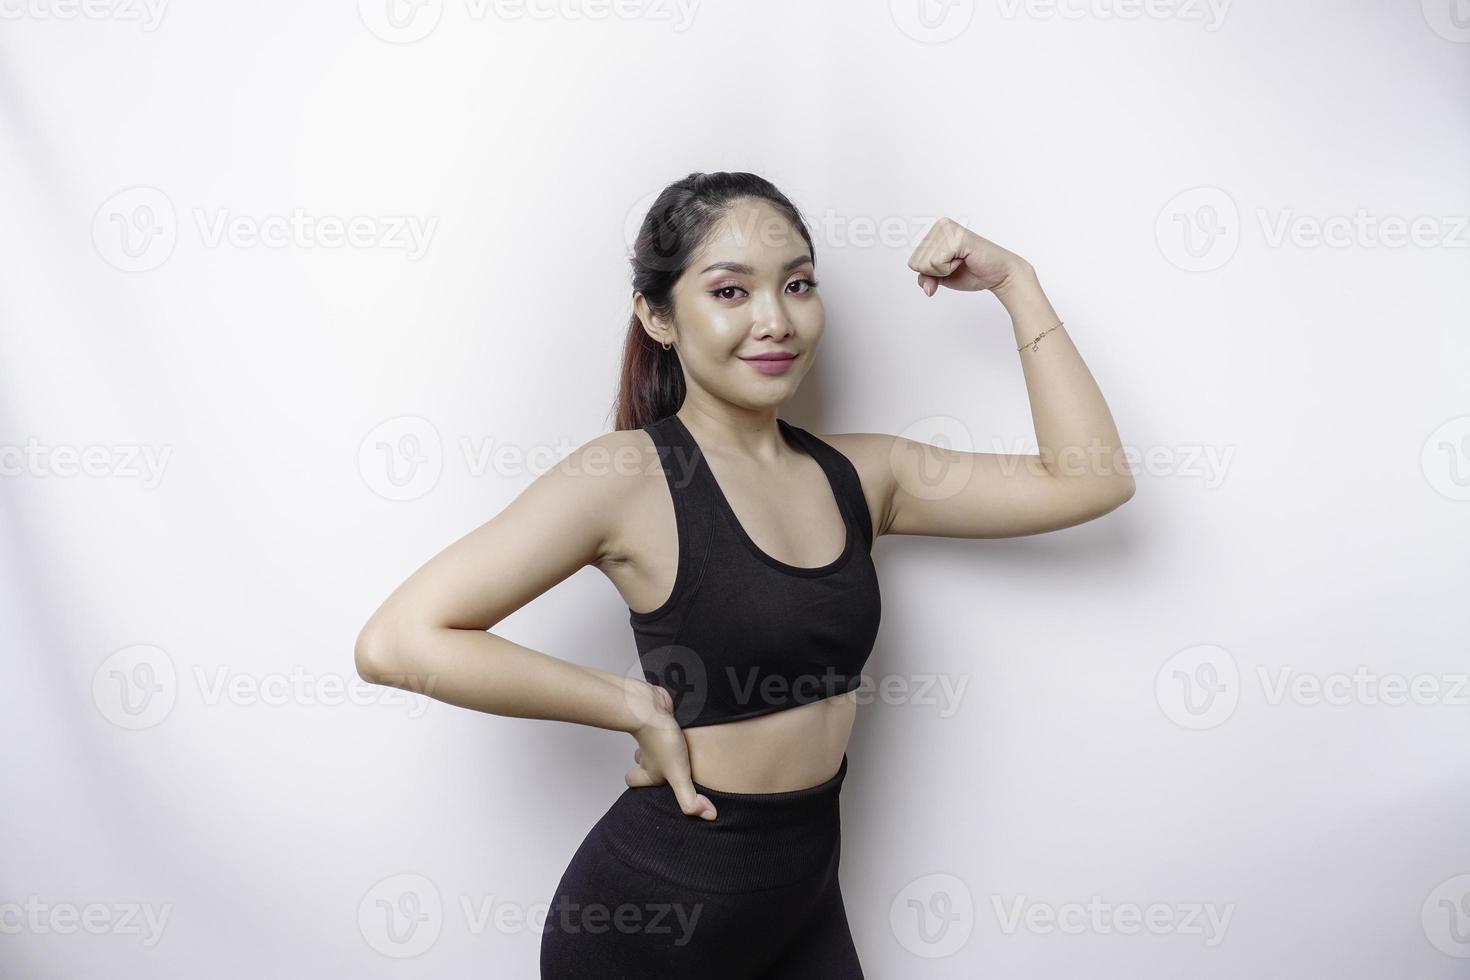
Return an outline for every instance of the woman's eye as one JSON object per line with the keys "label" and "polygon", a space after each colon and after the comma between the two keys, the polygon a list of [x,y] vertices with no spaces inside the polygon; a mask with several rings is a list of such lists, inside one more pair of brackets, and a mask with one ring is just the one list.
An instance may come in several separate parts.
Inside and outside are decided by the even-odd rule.
{"label": "woman's eye", "polygon": [[[710,290],[709,294],[723,300],[732,300],[738,297],[729,294],[733,292],[744,292],[743,287],[732,285],[728,285]],[[809,278],[800,278],[788,284],[788,288],[805,283],[807,288],[796,291],[796,295],[802,295],[812,290],[818,285],[817,281]]]}

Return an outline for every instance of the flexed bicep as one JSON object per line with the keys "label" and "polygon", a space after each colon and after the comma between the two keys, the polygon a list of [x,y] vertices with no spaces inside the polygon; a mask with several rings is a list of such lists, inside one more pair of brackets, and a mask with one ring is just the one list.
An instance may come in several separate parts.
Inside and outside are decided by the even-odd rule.
{"label": "flexed bicep", "polygon": [[1113,510],[1127,499],[1117,482],[1060,476],[1045,466],[1040,455],[973,452],[952,449],[894,435],[864,434],[850,438],[881,501],[882,516],[876,533],[975,538],[996,538],[1035,534],[1083,523]]}

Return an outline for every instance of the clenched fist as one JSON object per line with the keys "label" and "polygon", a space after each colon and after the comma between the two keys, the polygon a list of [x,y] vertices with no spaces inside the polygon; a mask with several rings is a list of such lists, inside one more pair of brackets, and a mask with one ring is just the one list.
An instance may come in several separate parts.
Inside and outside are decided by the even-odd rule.
{"label": "clenched fist", "polygon": [[1002,286],[1014,276],[1030,267],[1025,259],[963,227],[949,218],[940,218],[928,231],[909,259],[908,266],[917,273],[917,283],[929,296],[933,296],[941,284],[949,288],[964,291],[992,290]]}

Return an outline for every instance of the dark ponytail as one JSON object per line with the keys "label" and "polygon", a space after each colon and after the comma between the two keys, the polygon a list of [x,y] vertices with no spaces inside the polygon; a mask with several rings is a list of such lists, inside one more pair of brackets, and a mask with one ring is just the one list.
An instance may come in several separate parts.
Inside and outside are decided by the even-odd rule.
{"label": "dark ponytail", "polygon": [[[692,258],[727,211],[740,199],[759,198],[769,202],[789,219],[812,249],[813,262],[816,257],[812,239],[796,206],[772,184],[758,175],[742,172],[695,173],[665,187],[644,217],[630,255],[633,291],[643,293],[653,314],[665,319],[673,314],[673,289]],[[635,311],[630,316],[625,341],[619,387],[613,410],[616,430],[633,429],[675,413],[682,403],[686,392],[683,371],[674,348],[666,350],[646,333]]]}

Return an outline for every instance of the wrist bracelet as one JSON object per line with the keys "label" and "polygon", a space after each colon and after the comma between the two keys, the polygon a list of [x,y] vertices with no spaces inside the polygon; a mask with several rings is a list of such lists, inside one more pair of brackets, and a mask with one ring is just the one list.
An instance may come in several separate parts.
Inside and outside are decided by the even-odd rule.
{"label": "wrist bracelet", "polygon": [[1059,323],[1038,335],[1034,340],[1017,348],[1018,352],[1023,350],[1029,345],[1034,353],[1038,348],[1039,341],[1043,336],[1064,325],[1064,321],[1059,321]]}

